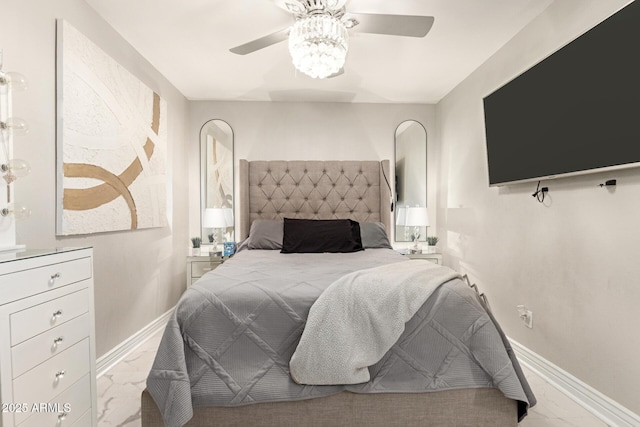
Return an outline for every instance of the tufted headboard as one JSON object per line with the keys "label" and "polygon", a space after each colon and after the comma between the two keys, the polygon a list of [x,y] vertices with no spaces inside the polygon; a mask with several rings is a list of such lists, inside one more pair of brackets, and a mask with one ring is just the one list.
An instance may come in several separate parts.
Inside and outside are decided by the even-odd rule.
{"label": "tufted headboard", "polygon": [[256,219],[304,218],[309,219],[353,219],[360,222],[382,222],[389,236],[391,227],[391,194],[389,184],[389,160],[377,161],[255,161],[239,160],[239,186],[240,192],[239,215],[239,240],[248,237],[251,224]]}

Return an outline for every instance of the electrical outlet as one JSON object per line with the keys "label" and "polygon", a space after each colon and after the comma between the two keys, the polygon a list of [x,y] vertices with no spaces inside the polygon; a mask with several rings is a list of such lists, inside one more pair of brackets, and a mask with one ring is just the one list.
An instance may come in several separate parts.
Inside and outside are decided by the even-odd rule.
{"label": "electrical outlet", "polygon": [[532,311],[527,309],[525,305],[520,305],[516,306],[516,307],[519,313],[520,317],[528,328],[532,328],[533,326],[533,316]]}

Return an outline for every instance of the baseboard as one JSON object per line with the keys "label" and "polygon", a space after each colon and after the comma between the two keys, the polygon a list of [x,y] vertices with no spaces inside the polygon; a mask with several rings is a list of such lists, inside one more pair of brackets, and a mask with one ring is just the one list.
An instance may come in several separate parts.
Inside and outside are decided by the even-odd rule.
{"label": "baseboard", "polygon": [[640,425],[640,416],[631,411],[552,363],[515,341],[510,340],[520,363],[533,371],[566,395],[599,418],[610,426],[631,427]]}
{"label": "baseboard", "polygon": [[101,357],[96,360],[96,376],[99,378],[115,365],[126,357],[157,332],[165,327],[173,311],[173,308],[168,311],[147,325]]}

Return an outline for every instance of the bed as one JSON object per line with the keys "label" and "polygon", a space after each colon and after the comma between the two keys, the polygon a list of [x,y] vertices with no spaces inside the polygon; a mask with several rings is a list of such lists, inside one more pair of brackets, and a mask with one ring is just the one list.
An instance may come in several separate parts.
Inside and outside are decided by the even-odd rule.
{"label": "bed", "polygon": [[[240,161],[240,237],[247,237],[236,256],[203,277],[184,293],[166,329],[142,397],[142,426],[306,425],[335,426],[360,425],[515,426],[535,400],[507,340],[481,296],[453,271],[421,261],[410,261],[390,248],[385,232],[390,229],[389,161],[316,162]],[[346,308],[353,307],[354,301],[346,302],[345,283],[360,290],[362,282],[372,282],[371,277],[381,277],[379,289],[397,289],[400,294],[415,288],[419,294],[404,295],[397,307],[387,303],[372,309],[380,312],[379,325],[402,322],[397,336],[389,335],[390,348],[372,345],[382,358],[358,370],[356,379],[350,366],[341,377],[342,360],[336,361],[333,355],[357,351],[321,331],[340,312],[350,317],[353,310],[336,308],[344,301]],[[400,279],[409,270],[412,278],[443,275],[426,295],[422,284],[407,286]],[[297,246],[301,240],[317,251],[317,245],[356,245],[355,250],[312,253]],[[298,237],[310,228],[327,223],[329,239]],[[398,312],[413,304],[405,320],[382,317],[383,311]],[[360,326],[370,330],[374,323],[369,312]],[[363,335],[362,346],[375,341]]]}

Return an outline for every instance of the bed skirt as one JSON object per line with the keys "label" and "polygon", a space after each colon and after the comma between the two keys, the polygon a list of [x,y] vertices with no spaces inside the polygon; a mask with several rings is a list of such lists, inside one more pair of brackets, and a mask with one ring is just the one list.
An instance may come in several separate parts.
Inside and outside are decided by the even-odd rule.
{"label": "bed skirt", "polygon": [[[259,403],[236,407],[194,407],[194,416],[185,427],[226,426],[369,426],[426,426],[435,427],[472,426],[476,427],[517,426],[517,402],[507,398],[497,389],[482,388],[420,393],[407,393],[359,394],[348,392],[342,392],[331,396],[291,402]],[[164,426],[159,410],[146,388],[142,394],[141,411],[142,427],[160,427]]]}

